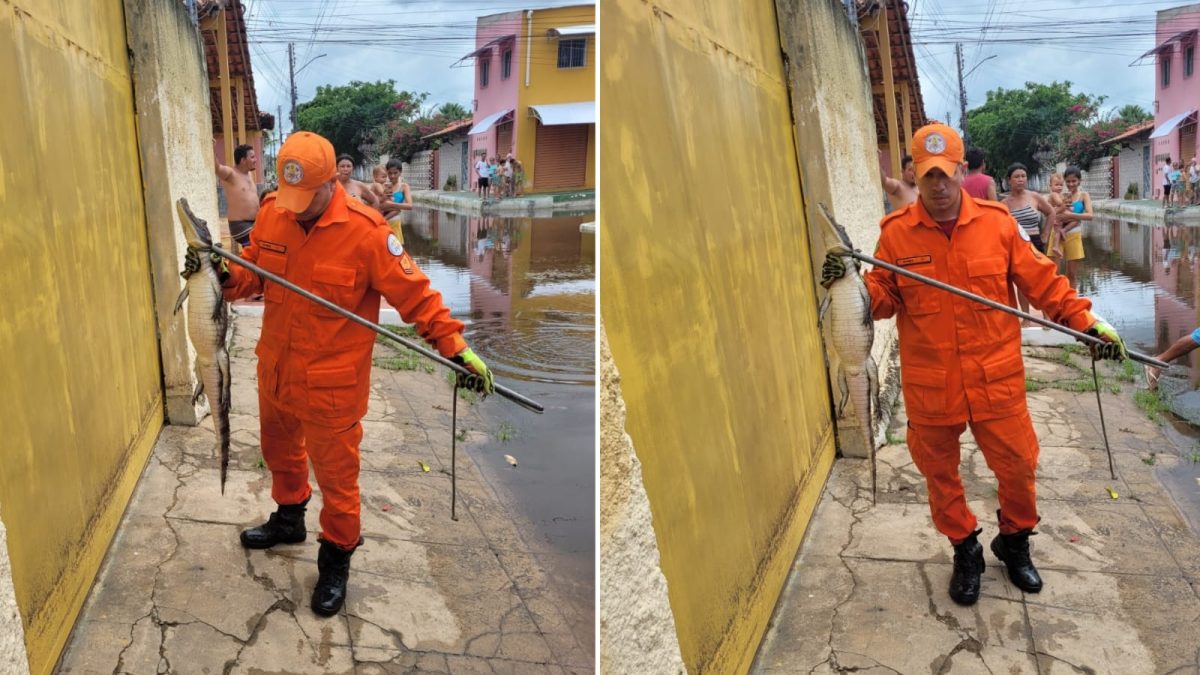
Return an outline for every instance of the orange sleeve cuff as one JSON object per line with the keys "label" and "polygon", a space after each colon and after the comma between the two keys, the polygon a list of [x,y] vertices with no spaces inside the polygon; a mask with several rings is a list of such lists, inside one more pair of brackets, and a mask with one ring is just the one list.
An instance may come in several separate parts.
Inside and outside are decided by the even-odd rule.
{"label": "orange sleeve cuff", "polygon": [[448,360],[469,347],[460,333],[454,333],[436,340],[436,347],[439,353]]}
{"label": "orange sleeve cuff", "polygon": [[1072,317],[1066,322],[1068,327],[1080,332],[1086,332],[1097,320],[1093,314],[1089,311],[1084,311]]}

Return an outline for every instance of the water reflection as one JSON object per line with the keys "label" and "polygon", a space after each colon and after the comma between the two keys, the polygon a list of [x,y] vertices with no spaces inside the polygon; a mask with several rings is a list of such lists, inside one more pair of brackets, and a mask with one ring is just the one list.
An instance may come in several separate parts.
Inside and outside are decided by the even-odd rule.
{"label": "water reflection", "polygon": [[509,379],[594,384],[594,294],[595,290],[594,235],[579,231],[583,216],[555,218],[510,218],[474,216],[418,208],[405,223],[406,247],[445,297],[453,313],[470,321],[466,338],[500,376]]}
{"label": "water reflection", "polygon": [[[1144,353],[1157,354],[1200,324],[1200,315],[1197,311],[1196,290],[1200,276],[1200,227],[1195,225],[1139,223],[1098,215],[1085,229],[1084,242],[1086,258],[1080,267],[1079,292],[1093,300],[1095,310],[1115,325],[1122,335]],[[1189,376],[1193,388],[1200,384],[1200,363],[1197,359],[1198,351],[1175,362],[1190,369]]]}

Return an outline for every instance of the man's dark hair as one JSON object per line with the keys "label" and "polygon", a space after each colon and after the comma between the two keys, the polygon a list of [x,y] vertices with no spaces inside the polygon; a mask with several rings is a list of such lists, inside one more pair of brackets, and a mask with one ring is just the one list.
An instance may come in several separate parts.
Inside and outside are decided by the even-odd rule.
{"label": "man's dark hair", "polygon": [[1028,169],[1024,164],[1019,162],[1015,162],[1009,166],[1005,177],[1011,179],[1013,173],[1019,170],[1024,171],[1028,174]]}
{"label": "man's dark hair", "polygon": [[392,158],[387,161],[386,168],[389,169],[395,169],[403,171],[403,162],[397,158]]}
{"label": "man's dark hair", "polygon": [[247,144],[243,144],[237,146],[234,150],[234,161],[235,165],[241,162],[249,152],[253,150],[252,146]]}
{"label": "man's dark hair", "polygon": [[1064,180],[1072,175],[1081,180],[1082,180],[1081,171],[1079,167],[1075,166],[1069,166],[1063,173]]}
{"label": "man's dark hair", "polygon": [[983,165],[985,158],[985,153],[979,148],[972,147],[966,150],[965,157],[967,163],[968,169],[973,171],[978,169]]}
{"label": "man's dark hair", "polygon": [[353,166],[354,160],[352,156],[348,154],[344,153],[339,155],[338,154],[335,164],[340,164],[343,160],[350,161]]}
{"label": "man's dark hair", "polygon": [[906,154],[902,156],[901,165],[902,171],[906,169],[914,161],[911,155]]}

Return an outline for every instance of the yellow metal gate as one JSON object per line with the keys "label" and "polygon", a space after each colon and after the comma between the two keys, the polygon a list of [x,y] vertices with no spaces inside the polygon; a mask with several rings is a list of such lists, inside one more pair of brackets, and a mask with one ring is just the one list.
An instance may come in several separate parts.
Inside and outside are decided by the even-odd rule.
{"label": "yellow metal gate", "polygon": [[4,73],[6,95],[0,101],[0,198],[5,204],[0,224],[0,390],[4,397],[4,434],[0,449],[0,514],[6,527],[16,598],[23,619],[31,669],[39,674],[51,670],[71,629],[163,419],[160,370],[151,296],[148,246],[122,0],[76,3],[11,0],[0,4],[0,73]]}
{"label": "yellow metal gate", "polygon": [[[834,458],[833,432],[791,113],[773,0],[733,3],[711,0],[672,4],[669,12],[637,0],[607,0],[599,5],[605,43],[622,47],[604,50],[599,72],[602,108],[601,310],[627,407],[626,428],[640,461],[682,655],[690,673],[746,673]],[[545,169],[538,155],[537,181]]]}

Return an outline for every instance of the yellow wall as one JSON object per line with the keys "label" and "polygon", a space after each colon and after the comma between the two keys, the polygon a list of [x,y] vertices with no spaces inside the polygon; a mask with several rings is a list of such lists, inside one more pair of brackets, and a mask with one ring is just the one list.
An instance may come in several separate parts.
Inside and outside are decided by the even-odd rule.
{"label": "yellow wall", "polygon": [[640,461],[684,661],[691,672],[736,673],[748,670],[834,456],[833,436],[790,108],[772,0],[732,3],[716,0],[665,0],[653,6],[637,0],[613,0],[601,4],[604,47],[600,69],[602,109],[601,183],[606,198],[601,213],[601,309],[627,405],[626,427]]}
{"label": "yellow wall", "polygon": [[24,622],[32,671],[39,674],[51,670],[93,579],[162,420],[161,386],[150,292],[146,232],[122,3],[118,0],[85,3],[11,0],[0,5],[0,68],[7,91],[0,104],[0,201],[5,205],[0,220],[0,396],[4,397],[3,441],[0,445],[0,500],[18,605]]}
{"label": "yellow wall", "polygon": [[[514,114],[517,127],[517,144],[516,155],[525,167],[527,185],[532,185],[536,169],[534,162],[538,121],[529,114],[528,105],[595,101],[596,34],[587,36],[587,51],[584,68],[560,70],[557,66],[559,40],[547,38],[547,30],[564,26],[596,23],[595,5],[582,5],[535,10],[532,19],[532,48],[530,52],[530,86],[524,87],[525,66],[523,52],[521,64],[514,64],[514,75],[520,75],[517,106]],[[588,139],[588,166],[585,187],[592,188],[595,184],[594,168],[595,134],[594,124]],[[522,51],[528,46],[529,19],[523,19],[520,38]]]}

